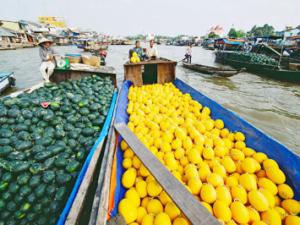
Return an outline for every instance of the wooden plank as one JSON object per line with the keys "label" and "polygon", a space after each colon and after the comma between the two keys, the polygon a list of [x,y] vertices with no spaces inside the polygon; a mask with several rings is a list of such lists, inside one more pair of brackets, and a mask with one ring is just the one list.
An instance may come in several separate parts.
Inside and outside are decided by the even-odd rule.
{"label": "wooden plank", "polygon": [[101,150],[103,146],[104,140],[97,146],[97,147],[91,159],[89,166],[83,179],[74,201],[71,208],[65,223],[65,225],[72,225],[76,224],[79,219],[81,212],[82,211],[89,187],[92,181],[96,166],[100,156]]}
{"label": "wooden plank", "polygon": [[106,215],[108,211],[108,205],[109,191],[110,185],[111,171],[113,160],[115,148],[116,137],[114,129],[110,129],[110,134],[107,136],[109,137],[106,145],[105,152],[100,170],[99,178],[98,179],[98,183],[93,204],[90,218],[89,225],[101,224],[102,225],[106,224]]}
{"label": "wooden plank", "polygon": [[216,218],[208,212],[208,211],[178,180],[174,177],[146,147],[138,139],[129,129],[123,122],[119,124],[115,124],[115,128],[123,138],[128,144],[137,156],[143,163],[160,184],[166,192],[185,215],[193,225],[221,225]]}
{"label": "wooden plank", "polygon": [[98,225],[106,225],[107,221],[107,217],[109,201],[109,197],[111,180],[111,170],[113,163],[114,155],[116,147],[116,134],[114,130],[112,129],[113,131],[109,148],[109,153],[107,166],[105,172],[102,189],[97,216],[98,216],[95,224]]}
{"label": "wooden plank", "polygon": [[41,82],[37,84],[32,86],[32,87],[21,90],[10,94],[9,96],[12,97],[16,97],[21,94],[24,93],[30,93],[39,88],[43,86],[44,86],[44,82]]}
{"label": "wooden plank", "polygon": [[[114,154],[116,146],[116,133],[113,127],[117,104],[116,103],[114,110],[110,126],[108,137],[102,162],[100,169],[98,181],[94,199],[90,216],[89,225],[93,225],[97,224],[106,225],[108,208],[109,203],[110,182],[111,178],[111,170],[113,162]],[[116,101],[118,103],[118,96]]]}

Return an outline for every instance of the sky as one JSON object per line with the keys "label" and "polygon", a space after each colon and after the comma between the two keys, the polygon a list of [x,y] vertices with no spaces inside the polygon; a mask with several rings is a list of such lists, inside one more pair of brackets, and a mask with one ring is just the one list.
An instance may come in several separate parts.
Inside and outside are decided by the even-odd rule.
{"label": "sky", "polygon": [[108,34],[115,35],[153,34],[170,35],[186,34],[187,35],[205,35],[212,26],[219,25],[223,27],[226,32],[232,27],[246,31],[250,30],[253,25],[262,25],[266,23],[273,25],[276,30],[283,30],[286,25],[293,26],[300,25],[300,1],[298,0],[199,0],[89,0],[0,0],[1,10],[0,19],[11,20],[17,20],[22,19],[36,21],[38,16],[60,16],[64,17],[69,27],[85,28]]}

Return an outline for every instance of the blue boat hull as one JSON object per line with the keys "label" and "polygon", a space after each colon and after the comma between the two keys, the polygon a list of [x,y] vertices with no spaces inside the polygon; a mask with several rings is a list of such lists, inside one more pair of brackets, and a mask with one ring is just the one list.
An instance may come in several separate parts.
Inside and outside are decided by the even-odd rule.
{"label": "blue boat hull", "polygon": [[[267,135],[234,113],[226,109],[219,104],[183,82],[177,78],[173,83],[173,84],[184,93],[189,93],[193,99],[199,102],[204,106],[208,106],[211,110],[213,119],[221,119],[224,121],[226,128],[233,132],[238,131],[242,131],[246,137],[246,145],[258,151],[267,154],[269,158],[275,159],[286,175],[288,184],[292,187],[295,193],[295,198],[299,200],[300,198],[300,157],[282,144]],[[121,177],[124,171],[122,165],[123,157],[123,153],[119,145],[116,154],[116,184],[114,192],[114,206],[110,214],[112,217],[116,215],[118,210],[118,204],[124,196],[126,190],[123,187],[121,183]],[[129,89],[132,84],[129,80],[123,83],[118,100],[116,112],[115,123],[128,122],[129,117],[126,110],[128,103],[128,95]],[[121,143],[122,138],[118,136],[118,143]]]}

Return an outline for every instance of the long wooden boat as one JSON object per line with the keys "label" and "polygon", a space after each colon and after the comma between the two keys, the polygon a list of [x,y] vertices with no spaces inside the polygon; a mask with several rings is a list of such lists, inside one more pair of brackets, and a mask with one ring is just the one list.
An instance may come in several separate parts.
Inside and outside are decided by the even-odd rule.
{"label": "long wooden boat", "polygon": [[229,77],[237,74],[241,71],[238,70],[226,68],[209,66],[198,64],[192,64],[183,62],[182,64],[183,66],[184,67],[191,70],[206,74],[217,75],[225,77]]}
{"label": "long wooden boat", "polygon": [[[218,103],[196,90],[179,79],[175,79],[172,83],[183,93],[187,93],[191,95],[192,98],[200,103],[204,106],[208,106],[211,110],[213,119],[222,119],[229,130],[233,132],[241,131],[245,134],[247,146],[256,150],[256,151],[265,153],[268,157],[274,159],[278,164],[285,174],[287,179],[287,183],[292,187],[295,193],[295,197],[298,201],[300,198],[300,156],[291,151],[285,146],[260,130],[233,112],[225,108]],[[108,144],[107,162],[105,168],[106,174],[102,180],[98,183],[98,187],[101,191],[94,200],[93,212],[91,216],[89,225],[105,225],[109,219],[118,216],[118,204],[124,196],[126,190],[121,183],[121,179],[124,169],[122,166],[123,156],[123,152],[121,149],[120,144],[123,139],[116,132],[112,132]],[[114,124],[125,123],[127,124],[129,120],[129,116],[127,112],[128,98],[129,88],[134,85],[134,82],[128,80],[123,83],[118,99]],[[120,223],[112,223],[116,224]]]}
{"label": "long wooden boat", "polygon": [[274,79],[292,82],[300,82],[300,71],[295,71],[282,69],[272,65],[259,64],[242,61],[235,60],[233,59],[229,59],[226,55],[231,53],[225,52],[220,51],[216,53],[216,61],[220,63],[232,66],[233,68],[240,69],[245,68],[248,72],[263,76],[269,77]]}
{"label": "long wooden boat", "polygon": [[[66,201],[64,208],[63,208],[57,221],[57,225],[74,225],[80,220],[84,213],[85,206],[92,183],[98,176],[96,169],[100,164],[102,160],[102,152],[104,148],[104,144],[108,134],[115,110],[118,93],[116,82],[116,74],[114,68],[110,67],[104,67],[104,66],[96,70],[85,70],[63,69],[55,69],[53,74],[50,78],[51,81],[57,83],[68,80],[76,80],[88,76],[95,75],[103,77],[108,77],[112,82],[115,88],[110,104],[109,109],[102,128],[94,144],[90,150],[75,181],[70,194]],[[45,83],[42,82],[29,88],[10,94],[9,97],[16,97],[24,93],[30,93],[39,88],[43,87]],[[103,173],[99,174],[103,176]]]}

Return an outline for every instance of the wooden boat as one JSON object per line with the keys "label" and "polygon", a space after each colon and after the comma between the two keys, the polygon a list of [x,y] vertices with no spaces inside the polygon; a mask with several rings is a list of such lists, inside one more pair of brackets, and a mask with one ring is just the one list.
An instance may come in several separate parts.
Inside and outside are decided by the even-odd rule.
{"label": "wooden boat", "polygon": [[0,93],[1,93],[8,88],[11,87],[15,86],[15,82],[14,73],[12,72],[0,72]]}
{"label": "wooden boat", "polygon": [[[246,143],[249,147],[266,154],[277,162],[286,175],[287,183],[292,187],[295,192],[295,198],[300,200],[300,157],[285,146],[263,132],[246,121],[236,114],[225,108],[218,103],[199,92],[179,79],[174,79],[172,83],[183,93],[189,93],[193,99],[199,102],[204,106],[208,106],[211,110],[213,119],[222,119],[229,130],[234,132],[241,131],[246,135]],[[118,205],[120,201],[124,196],[125,190],[121,183],[121,178],[124,171],[122,165],[123,157],[123,153],[119,145],[123,139],[112,129],[105,155],[107,156],[106,164],[101,168],[101,172],[105,170],[105,175],[99,180],[89,225],[102,225],[106,224],[108,218],[112,218],[116,216],[118,212]],[[114,120],[114,124],[127,123],[129,119],[127,111],[129,88],[137,83],[133,81],[126,80],[123,84],[119,95]],[[130,77],[132,80],[133,76],[129,75],[130,70],[125,71],[125,77]],[[121,223],[110,223],[113,224],[123,224]]]}
{"label": "wooden boat", "polygon": [[[51,81],[57,83],[68,80],[74,80],[79,79],[86,76],[97,75],[103,77],[109,77],[114,85],[115,87],[114,93],[111,101],[108,113],[105,119],[104,124],[100,132],[98,137],[93,146],[90,150],[75,182],[71,192],[61,213],[59,219],[58,217],[57,225],[73,225],[78,223],[84,212],[86,202],[93,180],[97,178],[98,174],[96,170],[102,160],[102,153],[105,141],[107,137],[115,109],[118,93],[116,83],[116,74],[114,68],[104,66],[96,70],[88,70],[80,69],[82,70],[68,69],[55,69],[53,74],[50,78]],[[38,84],[26,89],[21,91],[15,92],[9,95],[11,97],[15,97],[21,94],[26,93],[30,93],[39,88],[44,87],[44,81]]]}
{"label": "wooden boat", "polygon": [[242,61],[235,60],[227,58],[227,54],[230,54],[230,52],[226,52],[220,51],[216,53],[216,61],[220,63],[232,66],[233,68],[240,69],[245,68],[248,72],[263,76],[269,77],[274,79],[292,82],[300,82],[300,71],[294,71],[286,69],[282,69],[277,66],[263,64],[259,64]]}
{"label": "wooden boat", "polygon": [[226,68],[209,66],[198,64],[192,64],[183,62],[182,64],[183,66],[184,67],[188,69],[202,73],[207,74],[217,75],[225,77],[229,77],[239,73],[240,71],[234,69],[230,69]]}

